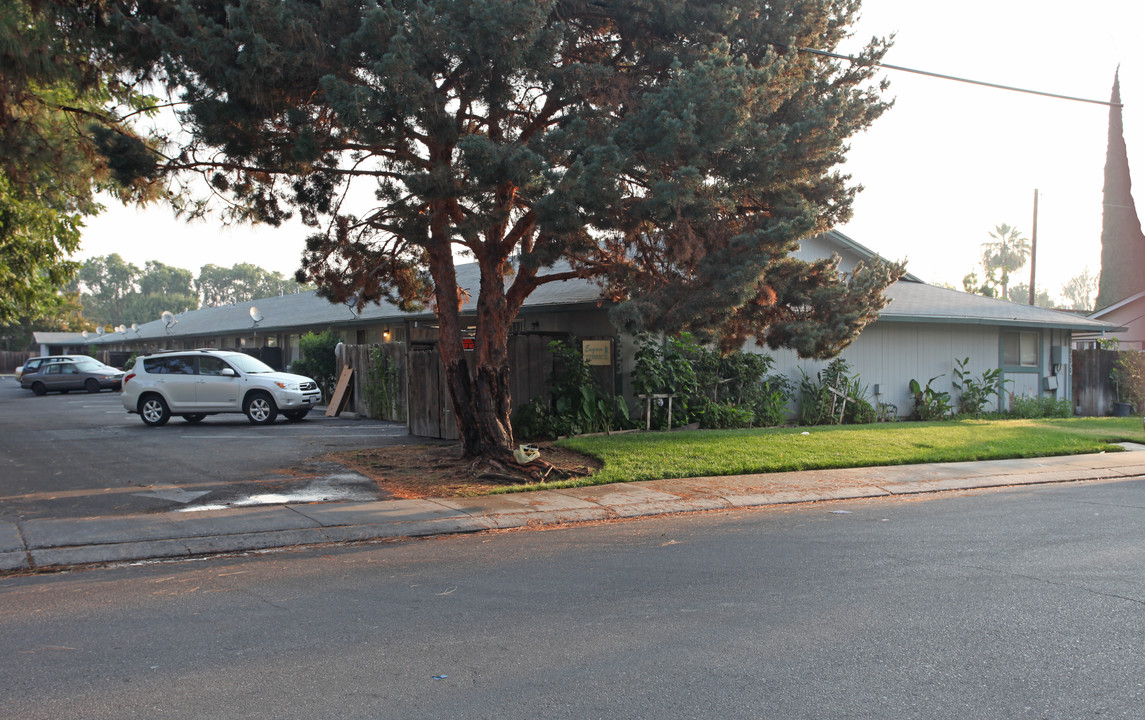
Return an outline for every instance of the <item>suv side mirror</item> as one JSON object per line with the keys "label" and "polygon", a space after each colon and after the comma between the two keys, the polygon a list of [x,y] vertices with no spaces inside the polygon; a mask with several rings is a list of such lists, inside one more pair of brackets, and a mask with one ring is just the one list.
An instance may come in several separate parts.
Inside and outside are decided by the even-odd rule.
{"label": "suv side mirror", "polygon": [[237,377],[236,371],[232,368],[227,367],[222,369],[219,374],[224,377]]}

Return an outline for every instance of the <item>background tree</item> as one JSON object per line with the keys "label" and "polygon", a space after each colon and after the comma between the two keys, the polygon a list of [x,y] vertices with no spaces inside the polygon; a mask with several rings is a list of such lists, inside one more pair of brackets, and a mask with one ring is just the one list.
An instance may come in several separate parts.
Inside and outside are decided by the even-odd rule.
{"label": "background tree", "polygon": [[101,1],[8,0],[0,5],[0,326],[43,311],[51,314],[57,291],[68,282],[77,265],[68,258],[79,246],[82,218],[103,209],[93,198],[97,190],[107,191],[124,199],[147,200],[159,191],[153,180],[155,161],[148,146],[127,120],[152,102],[123,81],[109,54],[95,51]]}
{"label": "background tree", "polygon": [[993,284],[988,274],[985,279],[980,279],[976,271],[972,271],[963,277],[963,288],[966,293],[982,295],[986,297],[997,297],[998,290]]}
{"label": "background tree", "polygon": [[128,307],[121,321],[124,325],[140,324],[158,319],[164,311],[170,311],[177,314],[189,310],[199,309],[199,298],[193,287],[192,274],[190,270],[173,267],[157,261],[147,261],[143,271],[137,280],[138,292],[129,297]]}
{"label": "background tree", "polygon": [[117,252],[109,255],[91,258],[85,261],[76,276],[76,286],[80,291],[84,302],[85,314],[91,321],[106,327],[112,327],[123,322],[130,303],[130,297],[138,293],[137,283],[141,271],[136,265],[126,262]]}
{"label": "background tree", "polygon": [[1099,276],[1091,273],[1087,266],[1079,275],[1073,277],[1062,287],[1061,294],[1065,302],[1065,308],[1073,310],[1090,311],[1097,309],[1095,303],[1099,285]]}
{"label": "background tree", "polygon": [[1108,307],[1145,289],[1145,280],[1142,276],[1142,269],[1145,265],[1145,238],[1132,193],[1132,185],[1124,129],[1118,69],[1112,88],[1108,123],[1107,154],[1104,172],[1102,228],[1101,241],[1102,248],[1099,291],[1095,300],[1095,308]]}
{"label": "background tree", "polygon": [[[790,346],[806,357],[829,357],[845,346],[884,304],[882,290],[901,275],[904,267],[880,262],[840,274],[836,259],[805,263],[789,256],[800,240],[848,219],[856,189],[839,170],[850,136],[864,129],[888,107],[870,81],[887,44],[874,39],[852,63],[798,50],[835,50],[859,10],[859,0],[435,0],[337,3],[208,1],[179,3],[122,1],[116,53],[170,88],[187,105],[181,119],[192,141],[165,169],[203,172],[236,216],[277,224],[294,211],[314,228],[300,273],[334,301],[391,299],[404,308],[432,305],[439,319],[440,352],[466,452],[506,456],[511,443],[507,345],[510,323],[530,294],[545,284],[576,278],[594,279],[615,305],[614,320],[627,330],[691,331],[731,349],[752,336],[771,347]],[[473,296],[476,313],[475,368],[463,352],[460,304]],[[479,287],[459,288],[454,269],[457,255],[475,260],[480,272]],[[358,180],[367,182],[377,204],[352,207]]]}
{"label": "background tree", "polygon": [[80,293],[86,317],[95,324],[111,327],[156,321],[165,309],[175,313],[198,308],[198,298],[192,290],[191,271],[166,265],[157,261],[147,261],[143,270],[116,254],[92,258],[84,262],[72,287]]}
{"label": "background tree", "polygon": [[285,277],[281,272],[266,270],[253,264],[239,263],[230,268],[225,268],[211,264],[202,266],[194,287],[202,299],[203,306],[217,306],[275,296],[285,293],[292,293],[304,286],[294,279]]}
{"label": "background tree", "polygon": [[[1031,247],[1028,239],[1022,237],[1019,230],[1006,224],[1001,224],[988,234],[994,239],[992,242],[983,244],[982,265],[990,282],[995,283],[1000,289],[999,295],[1003,298],[1009,298],[1009,284],[1010,274],[1022,268],[1030,255]],[[1028,301],[1028,285],[1026,299]]]}
{"label": "background tree", "polygon": [[37,303],[34,315],[21,315],[16,320],[0,325],[0,350],[24,351],[29,348],[33,340],[33,332],[38,331],[63,332],[81,332],[85,330],[94,330],[96,325],[83,317],[83,307],[78,291],[64,291],[45,296]]}
{"label": "background tree", "polygon": [[[982,244],[982,257],[980,267],[964,276],[963,281],[963,289],[968,293],[1004,299],[1024,304],[1028,302],[1028,285],[1025,285],[1026,295],[1018,299],[1009,285],[1010,274],[1022,268],[1031,251],[1029,241],[1021,236],[1018,230],[1006,224],[1001,224],[988,234],[994,241]],[[983,274],[981,279],[978,274],[979,268]]]}
{"label": "background tree", "polygon": [[[1020,283],[1010,287],[1009,286],[1007,299],[1011,302],[1019,304],[1028,304],[1030,295],[1028,283]],[[1056,306],[1053,299],[1049,295],[1047,291],[1043,289],[1038,289],[1035,299],[1035,306],[1045,308],[1055,308]]]}

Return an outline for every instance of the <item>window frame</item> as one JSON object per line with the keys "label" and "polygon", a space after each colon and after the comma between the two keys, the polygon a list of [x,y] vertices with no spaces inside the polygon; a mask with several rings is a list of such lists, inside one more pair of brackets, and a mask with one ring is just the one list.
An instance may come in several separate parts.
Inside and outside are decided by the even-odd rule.
{"label": "window frame", "polygon": [[[1000,365],[1004,373],[1041,373],[1043,361],[1042,354],[1042,334],[1040,330],[1023,328],[1021,329],[1003,330],[1000,340]],[[1027,337],[1032,343],[1032,362],[1025,363],[1027,348],[1023,348],[1023,341]],[[1011,342],[1016,342],[1016,363],[1012,362],[1009,351]]]}

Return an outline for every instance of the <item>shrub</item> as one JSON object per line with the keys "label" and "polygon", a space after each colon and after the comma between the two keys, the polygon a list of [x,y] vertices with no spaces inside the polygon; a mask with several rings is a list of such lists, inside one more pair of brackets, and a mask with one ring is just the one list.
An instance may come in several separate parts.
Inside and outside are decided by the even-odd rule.
{"label": "shrub", "polygon": [[[686,333],[677,338],[671,338],[662,344],[646,334],[639,336],[632,376],[635,395],[673,394],[673,422],[678,425],[686,423],[690,419],[689,400],[696,397],[699,386],[699,380],[693,358],[703,364],[704,352],[694,341],[690,334]],[[651,402],[650,407],[653,414],[653,427],[667,427],[667,403]],[[702,409],[703,403],[692,402],[694,406]]]}
{"label": "shrub", "polygon": [[[838,358],[812,378],[801,370],[799,425],[815,425],[849,423],[868,423],[876,421],[875,409],[866,398],[867,388],[861,383],[858,375],[849,376],[850,368],[845,360]],[[847,397],[841,414],[839,408],[843,399],[830,390],[833,389]]]}
{"label": "shrub", "polygon": [[1059,399],[1052,396],[1041,396],[1035,397],[1011,395],[1009,414],[1014,417],[1026,419],[1049,418],[1067,418],[1073,416],[1073,408],[1069,400]]}
{"label": "shrub", "polygon": [[337,359],[335,355],[335,349],[340,340],[331,328],[319,334],[309,332],[299,339],[300,358],[293,363],[290,369],[292,373],[308,376],[315,380],[322,390],[325,398],[329,399],[332,393],[337,372]]}
{"label": "shrub", "polygon": [[549,439],[557,437],[555,418],[550,410],[548,400],[539,396],[533,398],[526,404],[516,409],[511,418],[513,431],[515,438],[523,440],[530,440]]}
{"label": "shrub", "polygon": [[756,424],[765,427],[779,426],[787,422],[789,413],[788,404],[794,395],[794,383],[790,378],[780,375],[771,375],[762,381],[760,390],[753,405]]}
{"label": "shrub", "polygon": [[916,419],[925,421],[942,419],[948,416],[951,410],[951,397],[949,392],[939,391],[932,388],[932,382],[945,375],[939,375],[928,380],[926,386],[922,387],[916,379],[912,379],[908,385],[914,402],[914,415]]}
{"label": "shrub", "polygon": [[[705,427],[745,427],[782,424],[786,420],[788,403],[794,393],[791,380],[781,376],[764,377],[775,361],[769,356],[739,351],[726,354],[698,345],[690,334],[686,334],[661,342],[647,335],[640,336],[635,356],[633,387],[637,395],[672,395],[673,425],[698,422]],[[668,403],[657,399],[649,404],[653,427],[662,428],[666,426]],[[725,408],[733,408],[737,411],[731,414]]]}
{"label": "shrub", "polygon": [[1006,383],[1011,381],[1002,379],[1002,368],[996,368],[984,371],[979,378],[974,378],[967,369],[969,362],[969,357],[962,360],[955,360],[954,376],[952,387],[959,392],[958,408],[960,413],[969,414],[980,416],[987,404],[995,397],[1000,397]]}
{"label": "shrub", "polygon": [[615,398],[603,392],[597,387],[591,368],[578,350],[562,341],[553,341],[548,344],[555,359],[551,398],[535,397],[516,411],[512,418],[514,435],[524,439],[539,439],[608,431],[629,426],[630,422],[627,404],[621,398]]}
{"label": "shrub", "polygon": [[1118,402],[1130,403],[1138,413],[1145,409],[1145,352],[1134,350],[1122,350],[1118,352],[1118,357],[1110,378],[1113,382],[1116,390]]}
{"label": "shrub", "polygon": [[721,429],[748,428],[752,426],[756,416],[752,410],[729,404],[708,401],[699,414],[699,421],[702,428],[709,429]]}

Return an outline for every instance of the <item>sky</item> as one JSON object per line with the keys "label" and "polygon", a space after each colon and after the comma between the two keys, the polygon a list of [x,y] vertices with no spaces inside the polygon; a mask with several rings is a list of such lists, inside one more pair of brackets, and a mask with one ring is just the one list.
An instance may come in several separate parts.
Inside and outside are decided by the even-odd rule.
{"label": "sky", "polygon": [[[884,69],[879,75],[891,81],[887,94],[896,104],[867,131],[854,137],[842,171],[864,188],[855,201],[853,219],[837,229],[886,258],[907,261],[909,272],[928,282],[961,288],[963,276],[978,268],[982,247],[998,224],[1016,226],[1027,239],[1033,234],[1035,191],[1037,195],[1037,287],[1056,299],[1064,284],[1087,268],[1095,276],[1100,270],[1102,192],[1109,113],[1107,105],[1054,99]],[[884,62],[925,71],[1080,98],[1108,101],[1119,65],[1126,139],[1132,177],[1145,184],[1145,3],[1140,0],[966,0],[944,4],[910,0],[865,0],[854,38],[839,50],[850,53],[874,36],[896,36]],[[107,212],[87,222],[78,259],[117,253],[140,268],[150,259],[197,272],[203,264],[252,263],[291,277],[299,264],[307,229],[296,223],[279,228],[224,228],[215,220],[184,223],[162,206],[141,211],[109,204]],[[1029,282],[1029,265],[1010,283]],[[1136,191],[1140,212],[1145,205]]]}

